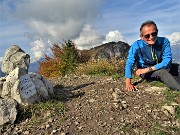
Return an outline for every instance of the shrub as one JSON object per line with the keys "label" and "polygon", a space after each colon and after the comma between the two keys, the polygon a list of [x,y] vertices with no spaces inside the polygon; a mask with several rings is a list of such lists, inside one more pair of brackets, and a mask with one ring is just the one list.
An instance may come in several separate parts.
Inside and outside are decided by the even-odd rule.
{"label": "shrub", "polygon": [[52,59],[50,56],[45,55],[44,58],[45,56],[45,61],[40,62],[39,65],[40,65],[39,68],[38,73],[42,74],[43,75],[48,78],[51,77],[61,76],[62,74],[59,69],[61,69],[61,64],[60,55],[62,55],[62,51],[61,47],[57,44],[53,44],[53,48],[52,46],[51,50],[53,54],[53,55]]}
{"label": "shrub", "polygon": [[123,75],[124,73],[124,67],[125,63],[124,60],[114,60],[116,59],[107,60],[103,59],[105,60],[91,60],[85,63],[80,64],[77,69],[76,72],[77,75],[83,75],[81,74],[90,75],[109,75],[107,76],[113,75],[117,75],[117,73]]}

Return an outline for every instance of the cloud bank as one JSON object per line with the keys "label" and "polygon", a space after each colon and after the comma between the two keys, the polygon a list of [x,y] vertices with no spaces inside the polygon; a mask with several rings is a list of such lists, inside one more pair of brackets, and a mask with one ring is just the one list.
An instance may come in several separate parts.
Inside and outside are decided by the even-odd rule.
{"label": "cloud bank", "polygon": [[34,32],[29,35],[37,37],[37,35],[42,38],[48,38],[55,41],[65,39],[71,39],[77,37],[79,33],[80,33],[85,24],[92,22],[97,16],[98,18],[99,12],[98,7],[100,6],[101,0],[96,0],[96,2],[89,0],[65,0],[67,1],[61,0],[32,0],[28,1],[26,0],[22,0],[24,1],[17,2],[16,5],[15,11],[13,15],[14,16],[18,19],[24,22],[28,28],[32,31]]}
{"label": "cloud bank", "polygon": [[32,54],[34,56],[32,60],[31,58],[32,63],[34,61],[36,61],[44,56],[44,54],[46,54],[50,55],[51,53],[51,49],[50,49],[53,43],[48,39],[46,40],[41,38],[35,41],[30,43]]}
{"label": "cloud bank", "polygon": [[74,40],[78,49],[82,50],[83,49],[89,49],[100,45],[103,44],[110,42],[116,42],[120,41],[127,42],[124,37],[118,30],[112,31],[111,31],[105,36],[100,33],[91,26],[90,25],[86,25],[82,30],[82,32],[81,32],[79,37]]}
{"label": "cloud bank", "polygon": [[91,26],[89,25],[85,25],[85,26],[82,30],[82,32],[81,32],[79,37],[74,40],[75,43],[78,49],[82,50],[83,49],[89,49],[91,48],[99,45],[103,43],[101,42],[106,38],[102,35]]}
{"label": "cloud bank", "polygon": [[174,32],[170,35],[165,36],[170,40],[172,46],[173,45],[180,45],[180,32]]}
{"label": "cloud bank", "polygon": [[106,40],[102,42],[104,43],[113,42],[111,41],[116,42],[120,41],[127,42],[123,35],[117,30],[113,31],[110,31],[106,36]]}

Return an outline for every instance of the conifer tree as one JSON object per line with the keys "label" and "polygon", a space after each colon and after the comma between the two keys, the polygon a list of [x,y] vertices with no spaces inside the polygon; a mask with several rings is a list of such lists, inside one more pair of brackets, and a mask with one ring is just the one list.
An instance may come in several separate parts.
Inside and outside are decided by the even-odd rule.
{"label": "conifer tree", "polygon": [[62,50],[63,54],[60,56],[61,62],[62,68],[61,66],[61,71],[63,75],[68,74],[74,73],[74,72],[80,61],[80,56],[79,58],[78,50],[76,48],[74,43],[70,40],[66,41],[65,40],[63,45],[62,43]]}

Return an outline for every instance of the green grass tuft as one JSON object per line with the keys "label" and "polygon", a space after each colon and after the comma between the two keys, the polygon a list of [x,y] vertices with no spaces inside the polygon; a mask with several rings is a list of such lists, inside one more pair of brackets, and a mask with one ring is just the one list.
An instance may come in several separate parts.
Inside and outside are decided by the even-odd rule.
{"label": "green grass tuft", "polygon": [[163,93],[167,101],[167,103],[176,102],[177,99],[180,95],[180,93],[176,91],[168,90],[164,91]]}
{"label": "green grass tuft", "polygon": [[[176,106],[175,109],[175,117],[176,119],[180,119],[180,106]],[[180,129],[179,128],[179,130],[180,130]]]}
{"label": "green grass tuft", "polygon": [[55,115],[60,115],[64,114],[67,110],[62,102],[50,100],[49,100],[45,102],[41,102],[37,103],[24,107],[19,107],[18,110],[18,121],[26,120],[27,119],[31,119],[31,123],[33,124],[37,124],[41,122],[43,119],[51,117]]}
{"label": "green grass tuft", "polygon": [[159,87],[166,87],[166,85],[160,81],[150,81],[150,85],[152,86]]}

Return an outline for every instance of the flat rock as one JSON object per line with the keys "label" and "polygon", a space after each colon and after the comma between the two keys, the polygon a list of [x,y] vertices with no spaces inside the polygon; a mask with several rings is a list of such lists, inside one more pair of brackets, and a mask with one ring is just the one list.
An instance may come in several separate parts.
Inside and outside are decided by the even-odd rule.
{"label": "flat rock", "polygon": [[152,86],[154,87],[146,88],[145,91],[150,92],[161,92],[166,90],[168,88],[164,87],[160,87]]}

